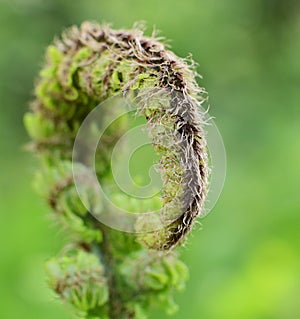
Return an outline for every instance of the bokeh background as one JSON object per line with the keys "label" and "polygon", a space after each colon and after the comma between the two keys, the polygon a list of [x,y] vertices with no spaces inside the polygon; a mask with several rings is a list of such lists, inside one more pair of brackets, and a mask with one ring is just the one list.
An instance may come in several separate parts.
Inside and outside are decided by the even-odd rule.
{"label": "bokeh background", "polygon": [[[181,254],[190,267],[190,279],[186,291],[175,296],[181,308],[173,318],[202,319],[300,319],[300,80],[300,2],[296,0],[184,0],[154,0],[150,1],[132,0],[50,0],[0,0],[0,134],[1,138],[0,177],[0,318],[61,319],[70,318],[70,314],[48,291],[43,272],[43,261],[61,250],[62,240],[59,231],[51,225],[46,216],[49,211],[44,202],[32,191],[31,182],[36,163],[32,155],[23,150],[23,146],[29,139],[22,125],[22,117],[32,96],[34,79],[42,63],[46,45],[67,26],[87,20],[111,22],[115,28],[130,27],[138,20],[147,21],[149,35],[154,26],[170,39],[173,50],[180,56],[186,56],[191,52],[199,65],[198,71],[205,77],[201,81],[210,94],[210,110],[222,134],[227,152],[227,178],[223,192],[214,210],[202,221],[203,230],[194,232]],[[150,318],[157,319],[168,317],[155,309]]]}

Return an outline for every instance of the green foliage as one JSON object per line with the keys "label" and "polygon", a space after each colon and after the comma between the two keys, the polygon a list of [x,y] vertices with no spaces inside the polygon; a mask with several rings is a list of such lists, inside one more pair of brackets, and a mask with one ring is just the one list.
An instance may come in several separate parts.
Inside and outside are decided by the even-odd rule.
{"label": "green foliage", "polygon": [[133,289],[133,293],[139,296],[137,300],[137,305],[141,304],[147,309],[152,303],[156,303],[168,314],[172,314],[177,311],[178,308],[174,301],[170,291],[175,290],[181,290],[185,287],[185,283],[188,278],[188,270],[185,264],[178,260],[176,255],[172,254],[169,254],[165,256],[159,253],[143,251],[139,251],[130,254],[120,266],[120,271],[127,285]]}
{"label": "green foliage", "polygon": [[103,267],[96,256],[82,251],[75,251],[72,255],[59,258],[54,258],[48,261],[46,265],[46,270],[50,287],[60,296],[62,300],[74,307],[75,310],[80,317],[91,318],[97,315],[97,318],[106,318],[105,311],[105,305],[109,298],[109,293]]}
{"label": "green foliage", "polygon": [[[55,211],[55,215],[51,215],[53,220],[64,228],[70,237],[71,237],[76,241],[83,241],[87,243],[96,242],[101,242],[102,238],[102,234],[100,230],[96,228],[90,217],[89,213],[79,198],[76,188],[73,182],[72,167],[72,163],[67,161],[61,161],[54,166],[47,161],[36,174],[34,186],[36,190],[42,197],[46,198],[51,208]],[[89,202],[96,207],[95,197],[87,190],[86,190],[85,196],[89,198]]]}

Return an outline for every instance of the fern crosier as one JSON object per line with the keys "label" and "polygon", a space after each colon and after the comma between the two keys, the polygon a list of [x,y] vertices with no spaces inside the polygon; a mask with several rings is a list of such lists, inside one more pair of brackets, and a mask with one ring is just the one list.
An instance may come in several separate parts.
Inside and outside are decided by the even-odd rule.
{"label": "fern crosier", "polygon": [[[45,67],[40,73],[35,92],[36,98],[32,105],[31,112],[25,115],[25,125],[33,140],[32,147],[42,160],[42,167],[37,174],[36,185],[54,212],[53,216],[67,231],[73,244],[64,257],[53,259],[46,265],[50,285],[61,298],[75,308],[79,316],[89,318],[146,318],[147,310],[152,303],[161,304],[169,313],[176,309],[172,297],[173,290],[182,288],[187,277],[187,269],[171,248],[182,243],[202,209],[207,193],[209,172],[205,138],[203,127],[204,121],[198,107],[203,101],[204,90],[198,87],[193,63],[179,58],[166,48],[155,36],[146,37],[140,29],[115,31],[108,27],[86,22],[79,28],[73,27],[63,33],[62,38],[47,48]],[[173,202],[176,193],[180,194],[180,215],[159,230],[149,232],[141,217],[137,225],[138,234],[123,233],[109,228],[95,220],[79,199],[72,176],[72,149],[79,127],[91,110],[101,102],[117,94],[123,94],[140,102],[139,114],[146,118],[148,131],[155,151],[160,156],[160,168],[163,184],[162,195],[163,205],[170,208],[165,213],[166,220],[175,205],[167,205]],[[96,169],[99,180],[105,181],[110,171],[110,155],[113,147],[126,128],[119,123],[108,129],[109,143],[96,152]],[[143,89],[162,92],[168,91],[168,105],[147,103],[143,100]],[[173,155],[164,145],[166,138],[179,147]]]}

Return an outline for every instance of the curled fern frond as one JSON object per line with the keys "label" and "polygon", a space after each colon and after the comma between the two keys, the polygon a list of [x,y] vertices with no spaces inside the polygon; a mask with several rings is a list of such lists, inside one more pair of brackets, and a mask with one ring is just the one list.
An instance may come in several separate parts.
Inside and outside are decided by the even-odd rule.
{"label": "curled fern frond", "polygon": [[[206,91],[198,86],[195,79],[197,75],[193,61],[179,58],[154,36],[146,37],[141,29],[123,30],[114,30],[109,27],[86,22],[79,28],[74,26],[63,33],[62,37],[47,49],[45,66],[40,73],[35,90],[36,99],[32,103],[31,112],[25,115],[25,124],[32,139],[32,147],[42,159],[42,168],[38,175],[37,185],[55,213],[56,219],[73,235],[71,239],[86,250],[74,256],[50,262],[48,269],[51,285],[62,299],[88,314],[96,309],[100,318],[143,318],[142,310],[148,307],[147,298],[168,300],[174,288],[183,286],[186,270],[170,249],[181,243],[203,209],[208,189],[209,170],[204,127],[205,121],[198,107],[205,101]],[[163,184],[162,195],[164,227],[147,233],[147,226],[141,217],[135,226],[138,234],[121,233],[102,225],[91,216],[78,197],[72,176],[72,149],[80,126],[92,109],[105,100],[120,93],[139,103],[138,113],[146,119],[148,133],[155,151],[159,157],[160,172]],[[96,153],[96,168],[98,180],[107,180],[110,169],[110,156],[113,147],[126,128],[126,123],[118,122],[106,133],[109,138]],[[162,97],[167,91],[167,103],[148,102],[158,91]],[[72,264],[78,280],[69,279],[67,274]],[[86,273],[79,265],[85,258],[91,272]],[[179,210],[175,219],[171,212],[175,209]],[[100,268],[96,266],[94,255],[98,257]],[[150,252],[147,248],[163,251],[158,253]],[[87,192],[86,196],[96,200]],[[103,117],[108,116],[104,110]],[[102,288],[97,292],[97,286]]]}

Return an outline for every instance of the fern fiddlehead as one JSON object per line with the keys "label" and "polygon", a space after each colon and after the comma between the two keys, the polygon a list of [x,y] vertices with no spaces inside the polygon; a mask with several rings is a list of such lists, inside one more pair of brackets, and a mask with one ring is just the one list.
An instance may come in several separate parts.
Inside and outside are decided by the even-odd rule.
{"label": "fern fiddlehead", "polygon": [[[172,290],[182,288],[187,277],[187,270],[172,248],[182,243],[202,209],[207,193],[209,172],[205,136],[203,128],[204,121],[198,107],[203,101],[204,90],[199,88],[195,80],[196,75],[193,65],[175,55],[153,36],[147,38],[140,29],[115,31],[108,27],[86,22],[79,28],[73,27],[68,30],[47,49],[46,64],[40,74],[35,92],[36,98],[32,104],[32,111],[25,115],[25,125],[33,140],[32,147],[42,160],[42,167],[36,178],[37,187],[55,213],[54,217],[67,231],[73,244],[63,257],[51,259],[47,264],[49,284],[60,297],[76,309],[78,315],[84,318],[146,318],[147,310],[152,303],[160,303],[170,313],[176,309],[172,296]],[[98,222],[81,202],[74,183],[72,168],[72,148],[81,124],[97,104],[117,94],[126,95],[130,100],[139,101],[138,113],[146,119],[146,125],[154,150],[158,154],[163,186],[161,192],[164,220],[163,227],[147,232],[147,225],[141,216],[135,226],[136,234],[116,231]],[[104,133],[110,138],[95,154],[97,178],[105,182],[110,178],[110,157],[112,148],[127,128],[119,121]],[[167,94],[167,103],[150,100],[157,92],[161,95]],[[175,216],[170,217],[173,210],[178,210]]]}

